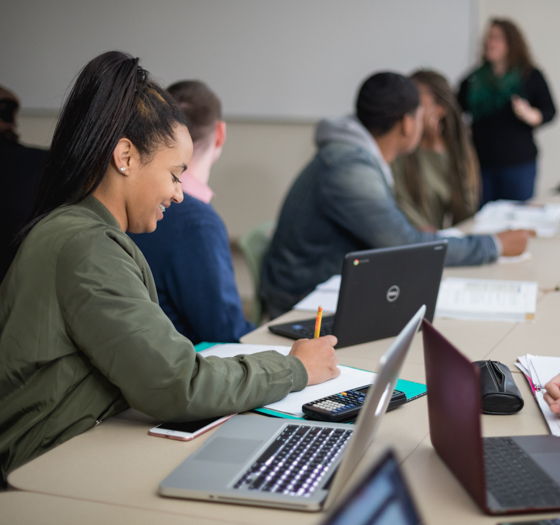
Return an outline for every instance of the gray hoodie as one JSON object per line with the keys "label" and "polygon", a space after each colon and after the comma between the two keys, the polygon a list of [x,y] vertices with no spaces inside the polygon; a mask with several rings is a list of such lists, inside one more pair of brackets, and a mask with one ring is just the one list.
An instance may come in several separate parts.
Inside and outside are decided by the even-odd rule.
{"label": "gray hoodie", "polygon": [[[436,234],[420,232],[413,228],[397,206],[392,191],[392,174],[373,137],[356,118],[352,117],[321,121],[316,130],[317,153],[296,179],[285,200],[274,237],[263,265],[261,284],[261,295],[269,309],[276,314],[289,310],[298,300],[313,290],[317,284],[340,272],[344,255],[351,251],[388,247],[441,240]],[[467,236],[463,238],[449,238],[446,265],[478,265],[494,261],[499,256],[499,247],[491,236]]]}

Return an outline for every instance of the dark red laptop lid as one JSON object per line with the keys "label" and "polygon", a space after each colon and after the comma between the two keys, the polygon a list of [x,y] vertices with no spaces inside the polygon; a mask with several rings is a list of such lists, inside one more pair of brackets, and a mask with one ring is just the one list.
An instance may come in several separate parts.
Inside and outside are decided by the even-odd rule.
{"label": "dark red laptop lid", "polygon": [[426,375],[430,433],[433,446],[441,458],[481,508],[486,509],[486,496],[480,412],[481,413],[479,378],[479,368],[474,365],[433,327],[425,318],[422,327]]}

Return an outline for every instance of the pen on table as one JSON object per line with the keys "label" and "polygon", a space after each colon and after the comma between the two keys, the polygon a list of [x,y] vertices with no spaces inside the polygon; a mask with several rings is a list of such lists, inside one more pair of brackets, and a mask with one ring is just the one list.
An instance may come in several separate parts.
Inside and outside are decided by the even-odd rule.
{"label": "pen on table", "polygon": [[320,306],[318,308],[315,326],[314,338],[318,338],[320,336],[320,332],[322,319],[323,308],[324,307]]}

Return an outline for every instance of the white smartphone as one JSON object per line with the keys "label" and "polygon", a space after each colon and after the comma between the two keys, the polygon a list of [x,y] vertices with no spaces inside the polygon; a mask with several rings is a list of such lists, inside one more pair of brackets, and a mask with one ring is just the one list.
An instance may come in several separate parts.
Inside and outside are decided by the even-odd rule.
{"label": "white smartphone", "polygon": [[234,416],[230,415],[231,416],[217,417],[193,422],[175,423],[164,423],[153,428],[149,431],[149,435],[184,441],[188,441],[193,439],[211,429],[223,423]]}

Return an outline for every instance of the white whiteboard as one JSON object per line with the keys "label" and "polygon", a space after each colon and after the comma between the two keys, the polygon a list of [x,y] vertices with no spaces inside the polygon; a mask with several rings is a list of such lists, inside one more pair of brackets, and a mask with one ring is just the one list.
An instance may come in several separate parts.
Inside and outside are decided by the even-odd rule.
{"label": "white whiteboard", "polygon": [[16,91],[26,109],[59,109],[68,86],[86,62],[103,51],[119,49],[141,57],[141,64],[166,85],[181,79],[198,78],[208,83],[221,98],[227,117],[267,119],[312,119],[351,112],[358,84],[373,71],[387,69],[407,73],[418,67],[431,67],[444,73],[455,83],[470,65],[473,57],[472,28],[476,19],[472,0],[77,0],[14,0],[3,2],[0,20],[0,83]]}

